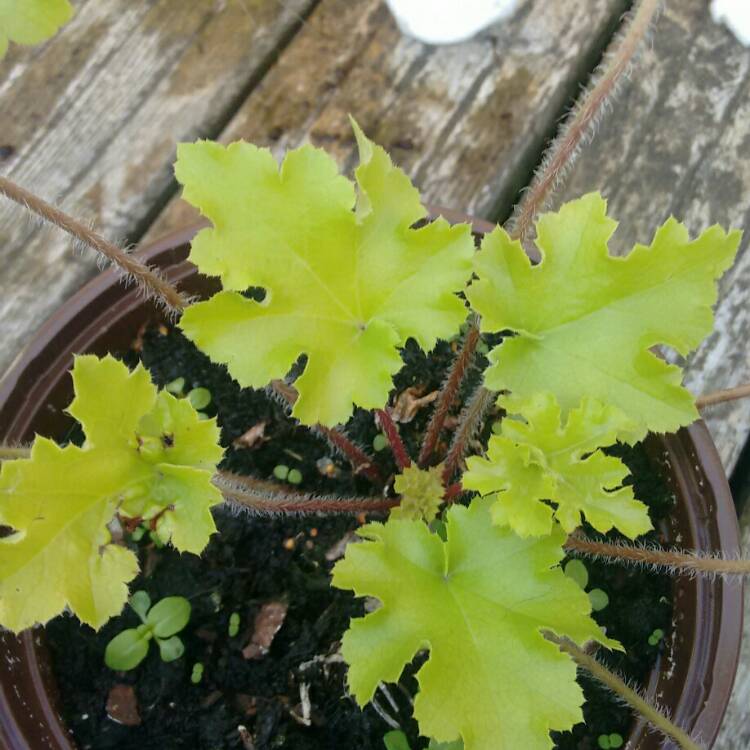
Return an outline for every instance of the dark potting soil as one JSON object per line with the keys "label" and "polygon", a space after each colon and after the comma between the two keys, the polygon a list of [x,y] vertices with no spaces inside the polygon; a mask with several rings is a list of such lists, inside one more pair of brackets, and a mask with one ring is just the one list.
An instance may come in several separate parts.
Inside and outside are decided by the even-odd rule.
{"label": "dark potting soil", "polygon": [[[146,589],[154,602],[165,596],[187,596],[193,608],[189,625],[180,635],[186,646],[184,657],[170,663],[162,662],[154,645],[141,665],[131,672],[113,672],[103,664],[104,647],[115,634],[140,623],[129,607],[97,633],[70,617],[60,617],[46,626],[64,715],[81,750],[169,750],[174,747],[207,750],[288,748],[292,750],[383,750],[383,735],[391,728],[373,707],[359,709],[345,690],[346,669],[338,654],[339,641],[351,617],[363,615],[363,602],[329,586],[329,573],[345,539],[362,520],[348,517],[265,518],[233,515],[223,510],[216,515],[219,531],[200,557],[157,546],[147,536],[129,543],[139,556],[142,571],[131,590]],[[135,350],[123,357],[132,366],[140,357],[160,386],[184,377],[186,390],[205,386],[213,397],[205,413],[218,416],[227,453],[222,468],[270,479],[279,464],[298,470],[304,479],[297,489],[341,496],[374,493],[369,481],[357,475],[316,435],[285,417],[283,406],[264,392],[240,390],[223,369],[212,364],[177,332],[163,328],[146,331]],[[600,588],[609,595],[609,605],[593,616],[626,650],[604,656],[606,663],[637,684],[642,681],[656,660],[662,644],[648,645],[649,638],[657,628],[667,635],[672,612],[669,579],[642,571],[587,562],[591,588]],[[554,737],[559,750],[596,750],[599,736],[617,733],[626,738],[632,714],[583,674],[579,678],[585,694],[584,723]],[[395,394],[416,387],[415,397],[438,388],[456,345],[442,344],[429,358],[409,346],[404,353],[405,367],[396,380]],[[649,504],[654,522],[667,515],[673,498],[641,448],[616,448],[635,476],[635,495]],[[415,750],[426,747],[411,716],[408,694],[416,692],[415,663],[397,686],[376,697],[379,708],[400,723]],[[269,601],[289,607],[266,655],[249,659],[242,653],[253,637],[256,616]],[[140,724],[128,727],[110,718],[106,709],[109,693],[116,685],[133,687]],[[348,434],[368,449],[378,432],[370,414],[358,410],[348,426]],[[427,407],[400,430],[413,456],[431,410]],[[263,437],[251,449],[233,445],[252,426],[263,423]],[[395,470],[389,450],[376,454],[385,476]],[[240,631],[232,637],[227,633],[231,614],[240,615]],[[190,677],[197,662],[204,666],[202,680],[194,685]],[[475,370],[464,387],[465,392],[479,381]]]}

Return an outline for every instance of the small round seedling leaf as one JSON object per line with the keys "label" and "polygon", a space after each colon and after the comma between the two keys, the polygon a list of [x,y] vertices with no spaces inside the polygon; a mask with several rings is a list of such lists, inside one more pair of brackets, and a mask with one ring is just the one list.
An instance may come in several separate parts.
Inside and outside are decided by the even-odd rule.
{"label": "small round seedling leaf", "polygon": [[286,480],[289,474],[289,467],[280,463],[279,465],[275,466],[273,470],[273,475],[278,479],[282,481]]}
{"label": "small round seedling leaf", "polygon": [[386,750],[411,750],[407,736],[400,730],[395,730],[384,734],[383,741]]}
{"label": "small round seedling leaf", "polygon": [[135,668],[147,655],[149,646],[149,641],[141,636],[136,629],[127,629],[116,636],[107,644],[104,656],[105,664],[111,669],[118,671],[127,671]]}
{"label": "small round seedling leaf", "polygon": [[141,620],[145,623],[147,614],[151,606],[151,599],[147,592],[143,590],[140,590],[133,593],[129,600],[130,607],[134,610]]}
{"label": "small round seedling leaf", "polygon": [[185,648],[181,639],[177,636],[173,636],[167,639],[157,639],[157,643],[159,648],[161,659],[165,662],[169,662],[177,660],[184,654]]}
{"label": "small round seedling leaf", "polygon": [[165,386],[165,390],[174,395],[178,396],[182,394],[184,390],[185,384],[185,377],[178,377],[169,383]]}
{"label": "small round seedling leaf", "polygon": [[210,391],[205,388],[194,388],[188,393],[187,397],[194,409],[199,410],[206,408],[210,404],[212,399]]}
{"label": "small round seedling leaf", "polygon": [[591,603],[592,611],[600,611],[607,607],[609,603],[609,598],[606,592],[601,589],[596,588],[591,590],[588,594]]}
{"label": "small round seedling leaf", "polygon": [[188,600],[183,597],[165,597],[149,610],[146,622],[152,627],[154,634],[157,638],[167,638],[181,631],[187,624],[190,618],[191,606]]}
{"label": "small round seedling leaf", "polygon": [[588,583],[589,577],[588,571],[585,565],[581,560],[575,559],[571,559],[564,565],[564,572],[566,576],[577,582],[584,591]]}

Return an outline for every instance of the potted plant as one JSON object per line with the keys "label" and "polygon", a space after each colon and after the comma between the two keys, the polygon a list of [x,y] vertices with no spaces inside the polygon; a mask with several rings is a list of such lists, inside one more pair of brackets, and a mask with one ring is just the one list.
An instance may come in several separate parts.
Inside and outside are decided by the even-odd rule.
{"label": "potted plant", "polygon": [[[137,259],[2,177],[0,190],[105,255],[152,299],[146,303],[104,274],[54,318],[3,382],[0,403],[5,442],[0,480],[0,625],[25,635],[5,638],[2,733],[9,747],[72,746],[49,698],[49,665],[36,626],[67,610],[103,637],[56,619],[58,659],[83,656],[79,681],[93,654],[116,670],[105,710],[126,732],[95,741],[145,744],[130,668],[148,669],[161,722],[175,732],[162,686],[181,674],[185,685],[222,684],[197,704],[207,710],[229,692],[253,727],[235,726],[231,737],[203,736],[204,746],[272,747],[274,742],[383,742],[387,748],[616,747],[658,742],[602,698],[589,718],[595,733],[570,733],[583,717],[579,666],[682,748],[697,748],[696,734],[713,739],[732,685],[709,683],[714,669],[736,664],[741,593],[716,574],[744,574],[750,565],[736,559],[736,522],[715,452],[697,418],[694,399],[680,384],[680,372],[650,350],[665,344],[686,355],[710,332],[717,279],[732,261],[740,236],[713,226],[695,239],[673,218],[623,260],[610,257],[607,242],[615,227],[600,195],[590,194],[538,219],[535,263],[522,246],[545,192],[586,131],[586,126],[617,79],[604,73],[558,145],[510,234],[498,226],[484,235],[477,253],[470,225],[430,220],[407,176],[353,124],[361,158],[354,186],[323,151],[306,146],[288,153],[280,169],[268,152],[245,143],[182,145],[175,168],[185,195],[211,222],[191,238],[190,265],[184,262],[186,237],[170,240]],[[338,684],[331,715],[341,717],[345,663],[349,693],[370,715],[344,703],[358,724],[320,732],[309,685]],[[270,693],[246,694],[233,681],[232,663],[241,658],[256,684],[273,682]],[[276,587],[283,564],[315,616],[312,621]],[[211,545],[221,507],[240,515],[221,521],[243,556]],[[269,736],[263,725],[269,706],[303,729]],[[689,576],[678,582],[638,570],[610,575],[611,563],[644,566]],[[306,449],[321,437],[338,453],[319,456],[313,477]],[[300,664],[301,643],[311,630],[325,648]],[[630,688],[607,664],[635,674],[648,697]],[[257,581],[250,607],[242,606],[243,574]],[[613,70],[621,72],[634,46],[627,34]],[[157,599],[127,592],[138,573]],[[643,4],[629,30],[643,34],[649,20]],[[289,608],[297,608],[294,639],[283,634]],[[264,672],[270,654],[294,673]],[[643,609],[621,614],[636,586]],[[219,575],[223,583],[203,592],[186,590]],[[622,643],[633,638],[642,646],[632,658]],[[319,526],[333,546],[316,548]],[[334,592],[321,593],[330,567]],[[197,742],[192,730],[170,742]],[[149,579],[160,564],[167,583]],[[89,689],[74,683],[63,698]],[[655,706],[668,699],[673,718]],[[79,728],[91,716],[67,717]],[[162,678],[164,662],[180,670]]]}

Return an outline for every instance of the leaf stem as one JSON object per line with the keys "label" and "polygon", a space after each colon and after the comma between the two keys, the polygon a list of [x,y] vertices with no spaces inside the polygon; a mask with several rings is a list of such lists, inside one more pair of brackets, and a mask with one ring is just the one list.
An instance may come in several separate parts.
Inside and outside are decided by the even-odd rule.
{"label": "leaf stem", "polygon": [[443,479],[445,483],[449,483],[469,448],[469,444],[471,440],[481,428],[486,414],[495,402],[497,394],[480,385],[474,392],[463,410],[444,464]]}
{"label": "leaf stem", "polygon": [[570,535],[565,544],[565,549],[593,558],[600,559],[615,563],[641,565],[660,570],[666,570],[677,575],[708,575],[750,575],[750,560],[740,559],[729,559],[716,556],[707,556],[692,552],[665,550],[660,548],[594,541],[577,535]]}
{"label": "leaf stem", "polygon": [[157,299],[173,314],[177,314],[189,305],[189,300],[185,297],[155,269],[141,262],[137,258],[103,237],[88,226],[8,179],[0,175],[0,194],[28,210],[44,220],[60,228],[84,246],[93,250],[113,264],[123,275],[124,279],[135,281],[148,296]]}
{"label": "leaf stem", "polygon": [[[382,486],[384,482],[373,458],[351,440],[341,427],[331,428],[318,424],[310,429],[325,439],[333,448],[347,459],[355,472],[367,477],[371,481],[376,484]],[[273,380],[270,384],[270,389],[289,406],[293,406],[298,396],[297,392],[293,387],[281,380]]]}
{"label": "leaf stem", "polygon": [[436,446],[446,418],[456,399],[457,393],[473,359],[480,338],[480,334],[477,316],[472,315],[469,320],[469,326],[462,343],[461,349],[454,360],[439,395],[424,437],[418,460],[419,467],[424,467],[428,464]]}
{"label": "leaf stem", "polygon": [[626,73],[658,10],[661,0],[641,0],[630,21],[616,37],[605,54],[603,61],[592,78],[592,82],[586,94],[575,106],[545,155],[540,168],[516,209],[512,225],[512,235],[514,239],[524,240],[549,195],[559,184],[574,162],[582,143],[592,136],[597,120],[616,92],[619,83]]}
{"label": "leaf stem", "polygon": [[698,409],[702,409],[706,407],[725,402],[750,397],[750,384],[744,384],[731,388],[719,390],[702,395],[696,398],[696,405]]}
{"label": "leaf stem", "polygon": [[682,729],[673,723],[670,719],[631,688],[617,675],[607,669],[592,656],[588,654],[567,638],[561,638],[548,631],[544,631],[544,636],[566,653],[581,667],[588,671],[592,676],[618,696],[633,709],[649,721],[651,725],[668,738],[672,739],[684,750],[701,750],[700,746]]}
{"label": "leaf stem", "polygon": [[375,412],[376,417],[387,438],[394,456],[397,465],[400,471],[410,467],[411,461],[405,446],[399,434],[397,427],[385,409],[377,409]]}
{"label": "leaf stem", "polygon": [[384,512],[399,504],[400,498],[366,497],[334,497],[291,491],[274,482],[219,471],[213,478],[213,482],[228,502],[245,510],[267,515],[303,513],[303,514],[334,513],[358,514],[364,512]]}
{"label": "leaf stem", "polygon": [[28,458],[31,452],[29,448],[22,446],[14,446],[0,445],[0,461],[22,459]]}

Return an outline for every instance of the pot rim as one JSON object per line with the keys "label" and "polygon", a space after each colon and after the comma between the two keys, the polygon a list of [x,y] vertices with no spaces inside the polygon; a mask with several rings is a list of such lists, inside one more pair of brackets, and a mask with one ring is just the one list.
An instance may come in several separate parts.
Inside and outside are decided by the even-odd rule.
{"label": "pot rim", "polygon": [[[732,689],[739,658],[743,612],[743,583],[738,581],[673,578],[675,610],[680,599],[692,609],[691,617],[673,623],[673,639],[652,671],[646,690],[648,696],[672,707],[673,718],[710,747],[717,736]],[[135,289],[123,286],[115,270],[109,268],[92,279],[45,322],[0,381],[0,433],[5,440],[20,441],[28,438],[27,432],[42,412],[35,404],[53,404],[59,395],[73,392],[67,375],[74,351],[103,353],[117,347],[107,344],[127,316],[156,321],[165,317],[152,302],[144,301]],[[651,436],[650,451],[656,461],[665,462],[674,490],[694,502],[676,510],[684,516],[665,531],[673,538],[693,539],[698,549],[734,555],[741,549],[738,522],[721,461],[704,422],[700,421],[672,436]],[[0,661],[0,742],[12,750],[72,750],[75,746],[56,707],[56,687],[40,628],[15,637],[7,633],[0,636],[6,658]],[[137,257],[161,268],[172,283],[208,283],[186,259],[189,240],[208,223],[204,221],[164,236],[138,252]],[[642,750],[668,747],[639,720],[628,737]],[[495,225],[453,211],[433,208],[430,215],[442,214],[451,221],[470,220],[476,234],[489,232]],[[686,652],[690,658],[675,670],[672,656]],[[21,659],[28,669],[22,678],[11,675]],[[61,409],[53,419],[64,420]],[[664,695],[677,696],[672,704]]]}

